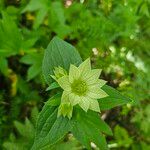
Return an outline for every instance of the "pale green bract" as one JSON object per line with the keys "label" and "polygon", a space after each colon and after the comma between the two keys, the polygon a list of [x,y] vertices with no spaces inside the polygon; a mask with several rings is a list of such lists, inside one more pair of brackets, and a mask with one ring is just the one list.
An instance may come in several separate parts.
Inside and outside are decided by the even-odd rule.
{"label": "pale green bract", "polygon": [[57,114],[58,117],[62,115],[63,116],[65,117],[66,116],[70,119],[72,117],[73,107],[71,104],[72,103],[61,103],[58,110],[58,116]]}
{"label": "pale green bract", "polygon": [[67,75],[67,71],[61,67],[59,66],[60,67],[55,67],[54,71],[54,75],[51,75],[52,78],[57,81],[58,79],[66,75]]}
{"label": "pale green bract", "polygon": [[106,92],[101,89],[102,86],[105,85],[106,81],[99,79],[99,77],[101,73],[101,69],[91,69],[91,63],[89,58],[83,62],[79,67],[77,67],[71,64],[70,67],[69,71],[69,75],[64,74],[64,75],[56,80],[62,89],[64,90],[61,99],[61,104],[58,111],[60,116],[61,113],[64,116],[68,116],[70,119],[73,109],[70,109],[70,113],[68,112],[64,113],[64,108],[62,112],[62,105],[65,104],[70,104],[73,106],[77,105],[78,104],[83,110],[87,112],[88,109],[90,109],[97,112],[100,112],[100,109],[99,104],[97,99],[103,98],[107,96],[108,96]]}

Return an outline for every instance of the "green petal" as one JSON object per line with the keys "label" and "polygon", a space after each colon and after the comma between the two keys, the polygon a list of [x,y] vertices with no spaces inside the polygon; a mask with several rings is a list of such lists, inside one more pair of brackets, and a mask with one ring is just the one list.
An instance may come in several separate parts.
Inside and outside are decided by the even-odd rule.
{"label": "green petal", "polygon": [[100,79],[99,78],[97,84],[99,84],[99,88],[100,87],[104,86],[107,82],[107,81]]}
{"label": "green petal", "polygon": [[87,59],[81,64],[80,63],[79,69],[81,72],[81,76],[86,76],[86,74],[88,74],[90,70],[91,72],[91,65],[90,58],[89,58]]}
{"label": "green petal", "polygon": [[88,101],[88,98],[84,97],[83,96],[79,103],[79,105],[83,110],[87,112],[87,110],[88,110],[90,105],[90,101]]}
{"label": "green petal", "polygon": [[99,88],[96,88],[96,89],[88,91],[87,96],[88,96],[94,99],[98,99],[103,98],[109,95],[106,93],[106,92]]}
{"label": "green petal", "polygon": [[61,103],[66,103],[70,102],[69,99],[69,94],[71,94],[67,91],[64,91],[61,98]]}
{"label": "green petal", "polygon": [[100,109],[98,101],[94,99],[92,99],[91,98],[90,103],[89,109],[94,110],[92,111],[100,112]]}
{"label": "green petal", "polygon": [[73,106],[79,103],[80,99],[80,97],[79,96],[74,94],[75,93],[71,93],[70,95],[69,93],[69,100],[70,102]]}
{"label": "green petal", "polygon": [[91,71],[90,72],[84,79],[84,81],[85,79],[88,85],[93,84],[97,81],[100,75],[102,70],[100,69],[95,69]]}
{"label": "green petal", "polygon": [[68,76],[64,76],[60,78],[57,80],[58,84],[62,87],[61,88],[67,91],[71,91],[71,86],[69,81],[69,77]]}
{"label": "green petal", "polygon": [[69,73],[69,80],[71,83],[75,80],[79,79],[80,75],[80,73],[79,69],[75,66],[71,64],[70,66]]}
{"label": "green petal", "polygon": [[100,88],[104,85],[105,85],[107,81],[99,79],[94,83],[92,84],[88,84],[87,82],[88,88],[88,89],[93,90],[96,88]]}

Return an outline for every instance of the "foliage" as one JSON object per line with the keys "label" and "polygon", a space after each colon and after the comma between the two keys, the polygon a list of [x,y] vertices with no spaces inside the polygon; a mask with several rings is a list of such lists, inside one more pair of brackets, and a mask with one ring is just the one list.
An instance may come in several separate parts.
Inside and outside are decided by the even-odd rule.
{"label": "foliage", "polygon": [[[91,57],[93,68],[102,68],[102,73],[101,78],[108,81],[107,86],[102,87],[104,91],[106,90],[110,96],[99,100],[100,107],[102,112],[101,116],[113,130],[114,136],[105,135],[108,142],[108,147],[115,149],[149,150],[149,118],[150,80],[149,76],[150,70],[149,66],[150,62],[150,44],[149,40],[150,36],[150,4],[149,0],[132,0],[128,1],[124,0],[100,0],[102,1],[94,0],[86,1],[82,0],[78,1],[66,0],[65,1],[59,0],[54,1],[44,0],[24,0],[20,1],[12,0],[1,0],[0,3],[0,149],[8,149],[19,145],[20,150],[26,144],[27,150],[31,148],[33,141],[29,133],[28,138],[19,133],[19,129],[16,125],[16,122],[25,129],[27,125],[35,127],[35,120],[31,113],[35,107],[43,111],[42,107],[47,99],[51,99],[44,105],[51,107],[57,107],[60,103],[60,97],[62,92],[56,82],[52,83],[49,74],[52,73],[53,68],[51,65],[55,57],[51,55],[44,56],[50,47],[46,48],[50,41],[55,42],[51,39],[56,35],[63,39],[60,43],[64,40],[71,44],[69,51],[64,45],[61,47],[56,43],[52,49],[58,49],[62,52],[63,57],[59,56],[59,51],[55,50],[56,59],[54,65],[60,65],[64,67],[60,62],[63,58],[66,64],[65,68],[69,69],[70,62],[75,63],[79,53],[84,61],[87,57]],[[53,147],[55,149],[85,149],[84,145],[89,141],[88,137],[96,139],[99,135],[103,139],[105,138],[101,134],[97,135],[97,128],[92,128],[91,132],[80,117],[78,119],[80,123],[75,122],[77,129],[74,129],[74,137],[70,134],[65,136],[58,144]],[[42,64],[43,56],[48,58],[46,65],[50,68],[44,70]],[[122,107],[116,107],[126,103],[126,101],[129,97],[135,101]],[[80,135],[75,132],[78,128],[79,130],[86,129]],[[72,51],[76,51],[74,47],[79,51],[73,56]],[[50,98],[60,91],[55,99]],[[80,144],[73,138],[76,137],[83,145]],[[86,117],[84,113],[80,110],[80,115]],[[49,88],[46,84],[44,79],[48,80]],[[30,143],[26,143],[24,139],[29,140],[30,138]],[[80,138],[85,135],[89,135],[84,139]],[[94,143],[103,145],[96,140]],[[81,58],[79,60],[76,65],[81,63]],[[92,144],[92,148],[96,149],[95,145]],[[43,69],[44,77],[42,75],[42,67]],[[120,93],[116,92],[115,87]],[[94,124],[87,123],[91,126]],[[44,72],[48,72],[46,76]]]}
{"label": "foliage", "polygon": [[[90,111],[86,112],[80,109],[84,107],[74,107],[73,115],[68,119],[67,117],[57,116],[57,107],[55,107],[59,105],[52,106],[50,107],[49,101],[48,104],[46,103],[41,112],[38,118],[37,122],[35,140],[32,149],[41,149],[46,146],[50,144],[51,145],[53,145],[61,139],[62,139],[67,132],[71,131],[76,138],[84,145],[86,146],[86,148],[90,149],[91,145],[90,147],[91,142],[94,142],[99,148],[103,149],[107,149],[107,145],[104,137],[101,132],[105,133],[109,135],[112,135],[111,129],[101,120],[100,119],[97,113],[92,111]],[[71,64],[73,63],[77,65],[79,64],[77,62],[81,61],[80,55],[76,55],[75,56],[76,52],[73,48],[71,50],[69,45],[65,42],[62,41],[58,38],[54,38],[47,48],[44,56],[43,67],[43,73],[45,77],[53,73],[53,69],[59,65],[60,64],[62,68],[68,69],[68,68],[67,64]],[[107,106],[114,107],[112,106],[120,105],[121,103],[119,98],[121,97],[123,105],[125,103],[131,102],[130,99],[124,97],[118,92],[112,88],[110,88],[106,86],[105,91],[109,95],[109,99],[105,102]],[[75,59],[71,59],[72,57],[64,60],[64,58],[67,58],[69,51],[73,57]],[[61,59],[49,59],[52,58],[51,55],[54,58],[59,58],[60,57]],[[90,60],[86,60],[88,61],[85,61],[82,67]],[[55,100],[55,95],[51,100]],[[62,53],[66,51],[67,52],[68,50],[68,53]],[[61,47],[62,51],[60,53],[60,49]],[[100,107],[101,107],[101,102],[99,103]],[[60,46],[54,46],[58,44]],[[47,80],[47,83],[49,83],[49,80]],[[114,101],[111,101],[113,97]],[[85,71],[85,68],[82,69]],[[51,60],[50,62],[47,60]],[[60,77],[60,79],[62,78],[64,77]],[[59,96],[59,100],[61,99]],[[62,48],[65,47],[65,49]],[[59,53],[56,52],[59,51]],[[69,76],[71,79],[70,75]]]}

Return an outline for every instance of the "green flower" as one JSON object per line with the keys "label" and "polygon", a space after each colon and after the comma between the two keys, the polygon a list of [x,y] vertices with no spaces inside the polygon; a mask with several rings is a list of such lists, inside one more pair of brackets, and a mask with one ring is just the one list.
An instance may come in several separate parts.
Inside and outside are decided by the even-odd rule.
{"label": "green flower", "polygon": [[100,73],[101,73],[101,69],[95,69],[91,70],[91,66],[90,59],[86,59],[79,67],[73,66],[75,65],[70,65],[69,74],[70,75],[65,75],[58,79],[57,81],[58,83],[64,91],[63,92],[61,99],[61,103],[71,103],[72,106],[74,106],[78,104],[84,111],[87,111],[89,109],[94,110],[92,111],[100,112],[99,104],[97,100],[98,99],[108,96],[101,88],[106,82],[106,81],[99,79]]}
{"label": "green flower", "polygon": [[62,115],[64,118],[66,116],[70,119],[72,117],[73,107],[71,104],[72,103],[61,103],[58,110],[58,116],[57,114],[58,117]]}

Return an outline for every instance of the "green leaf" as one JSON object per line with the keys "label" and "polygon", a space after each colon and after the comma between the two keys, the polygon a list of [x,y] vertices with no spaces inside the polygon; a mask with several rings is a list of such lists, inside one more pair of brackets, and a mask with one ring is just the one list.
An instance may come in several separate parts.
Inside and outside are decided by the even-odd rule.
{"label": "green leaf", "polygon": [[124,96],[119,92],[115,89],[107,85],[105,85],[101,88],[110,96],[97,100],[99,101],[100,109],[103,110],[107,110],[117,106],[123,105],[129,103],[133,101],[129,98],[130,97]]}
{"label": "green leaf", "polygon": [[2,12],[2,19],[0,19],[0,56],[3,56],[7,57],[9,56],[18,54],[20,50],[22,43],[22,36],[17,26],[10,16],[5,12]]}
{"label": "green leaf", "polygon": [[35,64],[31,66],[28,70],[27,80],[29,81],[30,80],[37,76],[41,71],[41,65],[37,64]]}
{"label": "green leaf", "polygon": [[2,57],[0,57],[0,72],[1,72],[6,76],[8,73],[8,64],[7,59],[6,59]]}
{"label": "green leaf", "polygon": [[23,10],[22,13],[29,11],[32,12],[37,11],[36,17],[33,27],[35,28],[33,29],[37,29],[42,23],[45,17],[49,10],[51,2],[48,0],[37,0],[39,1],[35,0],[31,0],[28,4]]}
{"label": "green leaf", "polygon": [[39,112],[37,107],[33,107],[31,113],[31,121],[32,121],[34,126],[35,126],[38,116]]}
{"label": "green leaf", "polygon": [[66,133],[70,130],[70,126],[69,119],[67,118],[61,117],[57,118],[57,111],[56,107],[52,107],[46,104],[45,105],[42,110],[39,116],[37,123],[36,133],[35,140],[33,145],[32,150],[37,150],[42,148],[48,145],[52,145],[54,144],[63,138]]}
{"label": "green leaf", "polygon": [[25,64],[31,65],[31,68],[30,66],[28,70],[27,77],[28,81],[32,79],[37,76],[37,75],[41,73],[41,69],[42,63],[43,53],[31,53],[33,54],[28,54],[22,57],[20,61],[21,62]]}
{"label": "green leaf", "polygon": [[50,84],[52,80],[50,76],[51,75],[53,74],[54,67],[56,67],[60,66],[67,70],[69,69],[71,63],[72,64],[79,65],[81,62],[82,61],[80,56],[79,54],[73,46],[64,41],[57,37],[54,37],[50,43],[45,51],[44,59],[43,60],[43,64],[42,68],[44,77],[47,83]]}
{"label": "green leaf", "polygon": [[117,142],[120,147],[123,146],[128,148],[130,145],[131,147],[131,145],[133,142],[132,138],[130,138],[127,131],[123,128],[117,125],[114,130],[114,136]]}
{"label": "green leaf", "polygon": [[70,33],[71,30],[70,25],[69,27],[66,23],[66,19],[64,13],[64,6],[61,1],[54,1],[56,2],[52,2],[51,8],[50,11],[50,15],[48,16],[49,20],[49,25],[52,30],[60,37],[63,38]]}
{"label": "green leaf", "polygon": [[85,146],[87,147],[85,148],[91,149],[91,145],[90,147],[91,142],[95,143],[101,150],[107,150],[107,144],[104,136],[101,132],[112,134],[111,130],[106,123],[103,122],[100,118],[97,113],[91,111],[85,112],[81,109],[80,108],[75,110],[74,110],[76,114],[76,118],[75,116],[72,121],[72,126],[71,131],[75,137],[76,138]]}
{"label": "green leaf", "polygon": [[25,123],[26,124],[23,124],[17,121],[14,122],[15,126],[20,134],[21,135],[24,137],[28,138],[32,140],[34,137],[34,132],[35,132],[33,124],[26,118]]}
{"label": "green leaf", "polygon": [[93,124],[100,132],[110,135],[114,135],[113,134],[110,127],[102,120],[100,116],[97,112],[90,111],[86,114],[82,112],[84,115],[82,116],[85,120],[85,117],[88,123],[89,121],[89,124]]}
{"label": "green leaf", "polygon": [[56,82],[51,83],[50,86],[45,90],[47,91],[58,88],[59,87],[60,87],[58,83]]}
{"label": "green leaf", "polygon": [[56,106],[60,105],[61,99],[61,97],[62,93],[59,93],[55,95],[49,99],[46,103],[48,105],[52,106]]}

